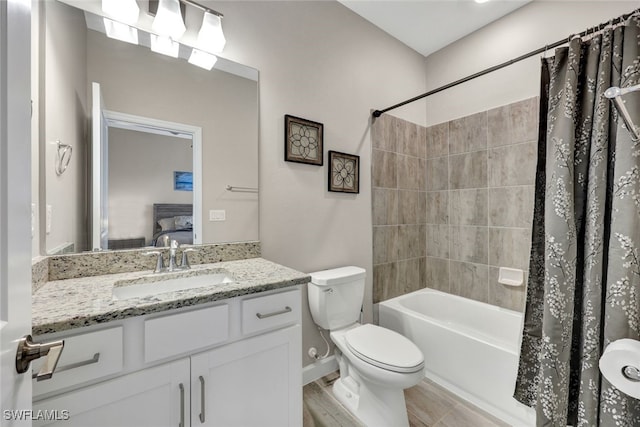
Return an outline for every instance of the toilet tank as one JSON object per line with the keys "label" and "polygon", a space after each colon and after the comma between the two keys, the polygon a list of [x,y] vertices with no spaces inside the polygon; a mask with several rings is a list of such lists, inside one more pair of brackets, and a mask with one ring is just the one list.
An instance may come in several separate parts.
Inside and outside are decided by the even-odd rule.
{"label": "toilet tank", "polygon": [[308,297],[311,314],[315,323],[324,329],[331,330],[342,328],[358,321],[360,314],[364,295],[366,270],[353,266],[337,268],[310,273],[311,281],[308,285]]}

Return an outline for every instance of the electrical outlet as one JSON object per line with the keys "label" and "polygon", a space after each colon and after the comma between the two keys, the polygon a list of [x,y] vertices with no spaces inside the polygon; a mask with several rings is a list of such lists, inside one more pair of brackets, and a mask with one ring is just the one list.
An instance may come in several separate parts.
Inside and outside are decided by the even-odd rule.
{"label": "electrical outlet", "polygon": [[46,233],[49,234],[51,233],[52,219],[52,205],[46,205]]}
{"label": "electrical outlet", "polygon": [[224,210],[210,210],[209,213],[209,221],[225,221],[226,219],[226,211]]}

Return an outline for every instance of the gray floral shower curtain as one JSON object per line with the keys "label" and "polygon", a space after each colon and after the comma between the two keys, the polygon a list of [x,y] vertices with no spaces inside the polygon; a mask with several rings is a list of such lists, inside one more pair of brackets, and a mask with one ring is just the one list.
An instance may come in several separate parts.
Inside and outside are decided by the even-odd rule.
{"label": "gray floral shower curtain", "polygon": [[[640,82],[640,21],[637,17],[614,29],[609,28],[587,40],[573,39],[566,48],[557,49],[554,58],[543,59],[539,144],[532,245],[525,320],[515,398],[523,403],[536,408],[537,426],[640,426],[640,401],[622,394],[599,374],[598,360],[608,344],[620,338],[640,339],[640,143],[633,141],[610,101],[602,95],[609,86],[626,87]],[[640,93],[625,95],[627,108],[636,122],[640,125]]]}

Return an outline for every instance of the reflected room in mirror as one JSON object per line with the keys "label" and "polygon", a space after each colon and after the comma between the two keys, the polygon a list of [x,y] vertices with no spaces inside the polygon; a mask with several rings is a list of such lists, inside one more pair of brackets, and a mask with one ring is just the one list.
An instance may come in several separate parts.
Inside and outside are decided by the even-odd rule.
{"label": "reflected room in mirror", "polygon": [[[39,79],[40,124],[38,149],[41,168],[39,209],[47,224],[41,229],[40,244],[42,255],[97,250],[122,249],[166,244],[171,238],[186,243],[220,243],[258,240],[258,193],[227,190],[234,187],[258,188],[258,70],[220,58],[212,70],[197,67],[187,62],[189,47],[181,45],[179,57],[174,58],[151,51],[148,46],[150,34],[140,30],[138,45],[106,37],[100,0],[38,2],[41,40],[36,45],[40,72]],[[57,174],[58,148],[56,141],[72,146],[73,152],[65,173]],[[187,10],[187,22],[201,21],[202,10]]]}

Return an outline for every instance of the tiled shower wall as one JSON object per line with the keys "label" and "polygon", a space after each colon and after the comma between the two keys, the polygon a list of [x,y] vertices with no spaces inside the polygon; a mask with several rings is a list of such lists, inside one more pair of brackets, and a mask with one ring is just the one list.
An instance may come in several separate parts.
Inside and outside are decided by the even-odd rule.
{"label": "tiled shower wall", "polygon": [[425,286],[426,260],[426,139],[426,128],[385,114],[375,120],[372,130],[372,142],[373,146],[372,161],[373,237],[374,279],[373,297],[374,303],[416,290]]}
{"label": "tiled shower wall", "polygon": [[[373,128],[373,186],[374,302],[378,302],[425,286],[515,310],[524,310],[525,287],[509,287],[498,283],[498,268],[502,266],[528,270],[537,144],[538,98],[530,99],[426,128],[390,116],[378,118]],[[408,163],[417,163],[417,189],[407,188],[407,178],[399,176],[414,172]],[[406,210],[417,213],[415,218],[407,215]],[[409,145],[416,147],[409,154]]]}

